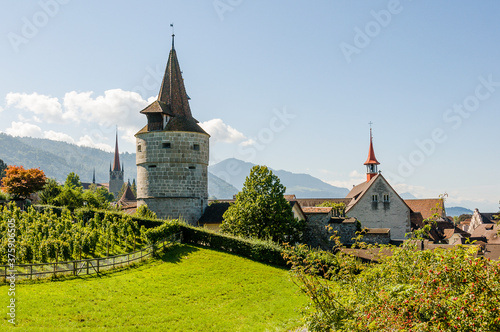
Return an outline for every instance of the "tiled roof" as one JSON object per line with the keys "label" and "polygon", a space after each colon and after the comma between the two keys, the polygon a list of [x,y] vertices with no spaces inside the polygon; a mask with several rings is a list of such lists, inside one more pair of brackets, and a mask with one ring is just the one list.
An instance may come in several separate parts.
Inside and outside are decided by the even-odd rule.
{"label": "tiled roof", "polygon": [[326,214],[331,212],[333,208],[331,207],[303,207],[302,209],[305,215],[306,214]]}
{"label": "tiled roof", "polygon": [[316,207],[316,206],[321,204],[326,201],[326,202],[339,203],[344,203],[347,207],[347,204],[352,200],[349,198],[305,198],[303,199],[296,199],[296,201],[300,204],[302,208],[307,207]]}
{"label": "tiled roof", "polygon": [[496,224],[486,223],[484,224],[480,224],[477,228],[472,231],[471,237],[478,238],[484,238],[488,244],[500,244],[500,238],[498,232],[498,227]]}
{"label": "tiled roof", "polygon": [[499,260],[500,256],[500,244],[489,244],[489,243],[485,245],[484,257],[487,258],[494,260]]}
{"label": "tiled roof", "polygon": [[[155,101],[140,112],[147,115],[150,122],[151,127],[148,129],[148,125],[142,128],[137,134],[148,132],[148,130],[155,130],[174,131],[180,131],[197,132],[209,135],[198,125],[198,121],[192,116],[189,104],[189,98],[186,92],[182,75],[175,49],[172,45],[164,75],[157,100]],[[165,114],[171,116],[166,126],[163,128],[162,117],[154,113]]]}
{"label": "tiled roof", "polygon": [[443,204],[443,200],[438,198],[439,199],[408,199],[404,201],[410,208],[413,212],[418,212],[422,214],[423,219],[427,219],[431,217],[434,212],[434,210],[438,205],[438,212],[439,216],[444,218],[446,216],[445,209]]}
{"label": "tiled roof", "polygon": [[129,185],[127,185],[126,189],[123,194],[119,201],[119,202],[123,202],[136,201],[136,198]]}

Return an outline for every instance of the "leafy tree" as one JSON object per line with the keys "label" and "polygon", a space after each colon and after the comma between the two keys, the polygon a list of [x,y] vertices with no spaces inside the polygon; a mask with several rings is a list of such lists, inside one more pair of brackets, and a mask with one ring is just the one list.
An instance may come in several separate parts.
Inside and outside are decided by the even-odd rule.
{"label": "leafy tree", "polygon": [[285,188],[280,182],[279,178],[269,169],[265,166],[254,166],[251,170],[250,174],[246,179],[242,191],[237,194],[235,202],[228,209],[223,216],[223,222],[221,226],[221,231],[227,233],[244,237],[251,237],[276,241],[297,241],[301,236],[303,228],[301,223],[294,218],[292,209],[289,203],[284,197]]}
{"label": "leafy tree", "polygon": [[336,215],[345,215],[345,211],[346,207],[344,203],[337,203],[330,201],[325,201],[320,204],[316,205],[318,207],[333,207],[334,210]]}
{"label": "leafy tree", "polygon": [[68,174],[64,184],[65,187],[74,188],[82,187],[79,176],[76,173],[72,172]]}
{"label": "leafy tree", "polygon": [[137,197],[137,188],[135,179],[134,178],[131,186],[131,189],[135,196]]}
{"label": "leafy tree", "polygon": [[147,205],[146,204],[142,204],[144,205],[139,206],[134,214],[134,216],[142,218],[155,219],[157,218],[157,216],[155,212],[151,211]]}
{"label": "leafy tree", "polygon": [[59,206],[64,206],[72,210],[83,206],[83,191],[81,187],[74,189],[76,188],[69,187],[65,185],[62,189],[61,193],[53,200],[54,205]]}
{"label": "leafy tree", "polygon": [[8,166],[4,161],[0,159],[0,180],[2,180],[5,175],[5,170],[6,170]]}
{"label": "leafy tree", "polygon": [[27,198],[30,194],[43,189],[46,179],[44,172],[41,170],[36,168],[28,169],[24,169],[23,166],[14,166],[12,165],[7,167],[5,176],[2,181],[3,185],[2,189],[16,198]]}
{"label": "leafy tree", "polygon": [[62,186],[59,185],[55,179],[49,178],[48,178],[43,189],[39,194],[40,199],[42,204],[54,204],[54,199],[60,194],[62,190]]}

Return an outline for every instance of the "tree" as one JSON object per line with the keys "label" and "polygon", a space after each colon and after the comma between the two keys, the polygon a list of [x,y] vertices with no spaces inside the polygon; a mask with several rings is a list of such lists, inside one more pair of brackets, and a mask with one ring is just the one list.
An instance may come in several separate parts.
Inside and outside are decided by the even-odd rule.
{"label": "tree", "polygon": [[150,210],[146,204],[142,204],[144,205],[139,206],[134,214],[134,216],[141,218],[156,219],[157,217],[156,213]]}
{"label": "tree", "polygon": [[65,187],[74,188],[82,187],[79,176],[76,173],[72,172],[68,174],[64,184]]}
{"label": "tree", "polygon": [[135,196],[137,197],[137,188],[135,179],[134,178],[131,186],[131,189]]}
{"label": "tree", "polygon": [[24,169],[23,166],[17,166],[11,165],[5,171],[6,175],[2,181],[2,189],[6,192],[10,194],[16,199],[29,197],[30,194],[43,189],[46,179],[44,172],[38,168]]}
{"label": "tree", "polygon": [[223,222],[220,228],[222,232],[245,237],[253,237],[263,239],[269,239],[275,241],[297,241],[301,236],[303,228],[301,223],[293,217],[292,209],[289,203],[284,197],[285,188],[280,182],[279,178],[269,169],[265,166],[254,166],[251,170],[250,174],[246,179],[242,191],[237,194],[235,202],[230,206],[223,216]]}
{"label": "tree", "polygon": [[49,178],[48,178],[42,191],[40,192],[39,196],[42,204],[52,204],[54,203],[54,199],[60,194],[62,190],[62,186],[59,185],[55,179]]}
{"label": "tree", "polygon": [[4,161],[0,159],[0,183],[1,181],[5,175],[5,170],[7,169],[8,165],[4,163]]}

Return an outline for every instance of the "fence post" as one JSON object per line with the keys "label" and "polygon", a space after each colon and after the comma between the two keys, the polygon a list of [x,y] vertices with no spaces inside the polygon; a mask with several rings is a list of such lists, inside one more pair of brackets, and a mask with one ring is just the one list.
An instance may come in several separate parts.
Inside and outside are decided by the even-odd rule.
{"label": "fence post", "polygon": [[73,275],[76,276],[77,274],[77,265],[76,261],[73,261]]}
{"label": "fence post", "polygon": [[101,259],[97,258],[97,274],[99,274],[99,269],[100,263],[99,265],[100,260]]}
{"label": "fence post", "polygon": [[89,260],[86,260],[86,273],[88,276],[89,272]]}
{"label": "fence post", "polygon": [[30,265],[30,279],[33,279],[33,265]]}

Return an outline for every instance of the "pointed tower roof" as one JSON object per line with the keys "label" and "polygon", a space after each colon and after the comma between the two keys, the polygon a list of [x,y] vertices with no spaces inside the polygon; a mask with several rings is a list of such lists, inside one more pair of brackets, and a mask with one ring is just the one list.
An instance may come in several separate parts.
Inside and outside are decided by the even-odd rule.
{"label": "pointed tower roof", "polygon": [[92,183],[95,184],[96,183],[95,180],[95,167],[93,170],[93,178]]}
{"label": "pointed tower roof", "polygon": [[[139,112],[148,116],[148,124],[155,123],[148,129],[147,125],[137,133],[146,133],[153,128],[158,131],[158,125],[166,131],[187,131],[203,133],[209,135],[198,125],[198,121],[193,117],[190,109],[189,100],[184,84],[182,74],[174,45],[174,34],[172,34],[172,48],[170,51],[164,75],[157,100]],[[169,117],[162,125],[160,116]]]}
{"label": "pointed tower roof", "polygon": [[127,185],[126,189],[123,194],[119,201],[121,202],[126,201],[135,201],[136,199],[136,198],[132,191],[130,187],[130,185]]}
{"label": "pointed tower roof", "polygon": [[116,133],[116,137],[115,148],[113,165],[112,170],[115,171],[121,171],[119,156],[118,144],[118,140],[117,131]]}
{"label": "pointed tower roof", "polygon": [[372,130],[370,127],[370,139],[369,154],[367,159],[364,165],[368,165],[373,164],[378,165],[380,164],[377,160],[375,156],[372,139]]}

